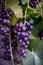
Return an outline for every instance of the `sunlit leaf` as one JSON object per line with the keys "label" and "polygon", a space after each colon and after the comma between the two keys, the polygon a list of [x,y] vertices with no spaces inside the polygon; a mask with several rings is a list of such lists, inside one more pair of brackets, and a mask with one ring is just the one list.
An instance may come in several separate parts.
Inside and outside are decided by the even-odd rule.
{"label": "sunlit leaf", "polygon": [[19,4],[19,0],[7,0],[7,7],[11,8],[14,13],[15,13],[16,17],[21,18],[23,17],[22,9],[20,5]]}

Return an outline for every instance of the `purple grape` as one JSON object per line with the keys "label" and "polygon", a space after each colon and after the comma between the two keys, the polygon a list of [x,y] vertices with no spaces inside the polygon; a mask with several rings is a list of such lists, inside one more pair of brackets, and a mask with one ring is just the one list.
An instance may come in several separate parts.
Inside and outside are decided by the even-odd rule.
{"label": "purple grape", "polygon": [[33,1],[30,0],[29,2],[29,6],[33,8],[37,7],[36,6],[36,3],[37,2]]}
{"label": "purple grape", "polygon": [[31,31],[28,31],[29,36],[31,33]]}
{"label": "purple grape", "polygon": [[18,32],[17,35],[20,36],[21,34],[21,32]]}
{"label": "purple grape", "polygon": [[28,37],[26,37],[25,36],[24,41],[28,41]]}
{"label": "purple grape", "polygon": [[37,3],[39,6],[39,3],[42,1],[40,0],[30,0],[29,2],[29,6],[33,8],[36,8]]}
{"label": "purple grape", "polygon": [[26,31],[26,26],[23,26],[22,29],[22,31]]}
{"label": "purple grape", "polygon": [[5,56],[4,54],[4,59],[9,60],[11,59],[11,56]]}
{"label": "purple grape", "polygon": [[16,31],[20,32],[21,30],[21,28],[20,28]]}
{"label": "purple grape", "polygon": [[22,46],[25,46],[25,42],[22,42]]}
{"label": "purple grape", "polygon": [[2,45],[2,48],[5,49],[6,47],[6,45]]}
{"label": "purple grape", "polygon": [[3,19],[3,24],[5,24],[9,25],[10,23],[9,19]]}
{"label": "purple grape", "polygon": [[26,27],[29,27],[30,25],[30,23],[28,21],[26,24]]}
{"label": "purple grape", "polygon": [[20,51],[20,55],[24,57],[26,57],[26,55],[27,49],[21,48]]}
{"label": "purple grape", "polygon": [[29,36],[28,32],[26,32],[25,35],[27,38]]}
{"label": "purple grape", "polygon": [[21,21],[18,25],[19,28],[22,28],[23,24]]}
{"label": "purple grape", "polygon": [[22,44],[22,38],[21,40],[20,38],[19,42],[22,46],[21,42]]}
{"label": "purple grape", "polygon": [[29,23],[32,24],[33,24],[33,20],[30,20]]}
{"label": "purple grape", "polygon": [[25,32],[21,32],[21,36],[24,37],[25,37]]}
{"label": "purple grape", "polygon": [[29,41],[27,41],[26,44],[27,46],[29,43]]}
{"label": "purple grape", "polygon": [[35,0],[36,4],[39,4],[41,1],[42,0]]}
{"label": "purple grape", "polygon": [[31,24],[30,29],[33,29],[33,26]]}

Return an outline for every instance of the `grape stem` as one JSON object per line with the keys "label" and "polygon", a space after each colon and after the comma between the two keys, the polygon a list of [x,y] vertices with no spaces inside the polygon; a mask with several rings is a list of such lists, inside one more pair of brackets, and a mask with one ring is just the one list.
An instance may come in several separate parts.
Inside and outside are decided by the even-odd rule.
{"label": "grape stem", "polygon": [[[41,10],[41,12],[37,10],[30,7],[28,3],[26,4],[28,4],[28,8],[32,10],[32,11],[36,11],[38,13],[43,17],[42,12],[42,8],[40,3],[39,6]],[[38,3],[39,3],[39,2],[38,1]]]}
{"label": "grape stem", "polygon": [[5,9],[6,7],[6,3],[7,5],[6,0],[5,1]]}
{"label": "grape stem", "polygon": [[28,7],[27,6],[25,13],[25,22],[26,20],[26,16]]}
{"label": "grape stem", "polygon": [[36,11],[38,13],[42,16],[42,13],[39,11],[34,9],[29,6],[27,7],[33,11]]}
{"label": "grape stem", "polygon": [[[42,14],[42,10],[41,3],[40,4],[38,0],[37,1],[39,5],[40,11],[41,9],[41,14]],[[42,15],[42,16],[43,16],[43,15]]]}
{"label": "grape stem", "polygon": [[27,2],[27,7],[25,11],[25,15],[23,16],[24,18],[24,23],[25,25],[27,16],[26,13],[27,15],[27,10],[28,8],[32,10],[37,12],[38,13],[43,17],[42,12],[42,8],[40,3],[39,5],[39,0],[38,2],[41,12],[30,7],[28,3]]}
{"label": "grape stem", "polygon": [[27,13],[28,6],[25,11],[24,20],[24,25],[26,23]]}
{"label": "grape stem", "polygon": [[11,55],[12,65],[14,65],[14,60],[12,50],[11,39],[11,25],[10,28],[9,36],[10,42],[10,51]]}

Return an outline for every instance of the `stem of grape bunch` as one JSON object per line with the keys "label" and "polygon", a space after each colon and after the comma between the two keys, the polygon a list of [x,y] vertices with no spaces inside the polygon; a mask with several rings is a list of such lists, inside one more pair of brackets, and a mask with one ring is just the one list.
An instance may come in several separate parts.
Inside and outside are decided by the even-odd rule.
{"label": "stem of grape bunch", "polygon": [[14,60],[12,50],[11,39],[11,25],[10,28],[9,36],[10,44],[10,51],[11,55],[12,65],[14,65]]}
{"label": "stem of grape bunch", "polygon": [[25,11],[24,20],[24,25],[26,23],[27,13],[28,6]]}

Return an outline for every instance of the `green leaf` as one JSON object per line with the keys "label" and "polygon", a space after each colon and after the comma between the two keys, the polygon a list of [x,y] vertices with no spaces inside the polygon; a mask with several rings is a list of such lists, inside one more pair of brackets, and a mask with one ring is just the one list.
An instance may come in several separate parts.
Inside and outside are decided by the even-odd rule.
{"label": "green leaf", "polygon": [[13,15],[10,21],[11,21],[11,25],[13,25],[14,26],[18,20],[18,18],[14,15]]}
{"label": "green leaf", "polygon": [[21,0],[22,4],[24,5],[30,1],[28,0]]}
{"label": "green leaf", "polygon": [[17,5],[14,10],[14,8],[13,7],[14,11],[14,12],[17,18],[23,18],[23,11],[21,7],[22,6]]}
{"label": "green leaf", "polygon": [[28,50],[27,55],[27,57],[26,58],[22,58],[23,64],[24,65],[43,65],[40,63],[42,63],[40,58],[33,50],[32,52]]}
{"label": "green leaf", "polygon": [[19,0],[6,0],[8,6],[9,5],[13,5],[11,6],[15,5],[18,5],[19,4]]}
{"label": "green leaf", "polygon": [[37,54],[42,57],[43,53],[43,40],[39,40],[39,43],[37,44],[39,44],[36,50]]}
{"label": "green leaf", "polygon": [[33,24],[34,27],[32,31],[33,36],[38,37],[38,33],[43,29],[43,25],[42,18],[41,16],[36,17],[38,18],[33,18],[34,22],[34,26]]}
{"label": "green leaf", "polygon": [[30,42],[30,47],[28,47],[32,49],[30,50],[36,50],[37,46],[38,48],[39,43],[39,39],[35,38],[37,39],[32,39]]}
{"label": "green leaf", "polygon": [[17,18],[22,18],[23,16],[22,9],[20,5],[19,4],[19,0],[7,0],[7,7],[11,8],[15,14]]}
{"label": "green leaf", "polygon": [[[31,50],[35,50],[34,51],[38,50],[39,48],[42,49],[43,47],[43,40],[38,39],[38,38],[33,36],[32,41],[31,39],[30,43],[29,47],[30,45],[29,49],[31,46]],[[39,50],[39,51],[40,51],[41,50]]]}
{"label": "green leaf", "polygon": [[[33,29],[32,32],[33,36],[38,37],[38,33],[43,29],[43,23],[39,21],[39,23],[35,24]],[[37,21],[36,20],[36,22],[37,22]]]}

